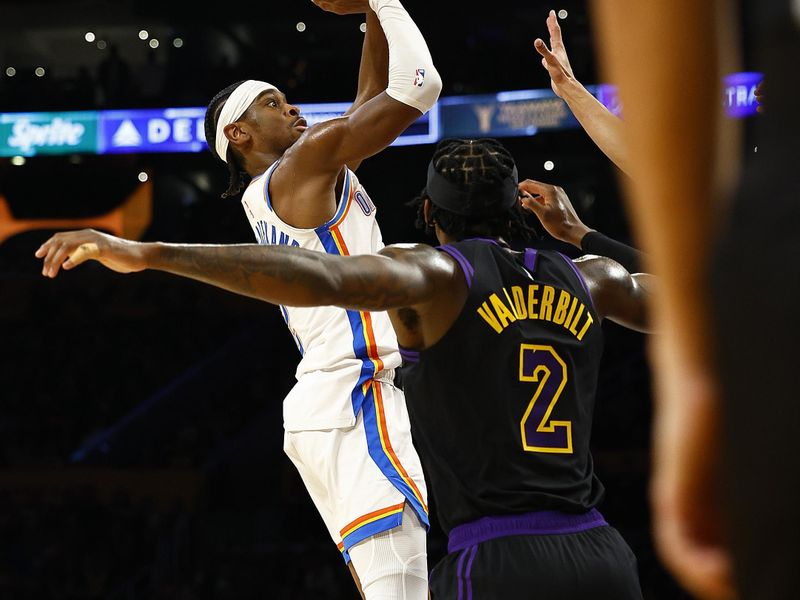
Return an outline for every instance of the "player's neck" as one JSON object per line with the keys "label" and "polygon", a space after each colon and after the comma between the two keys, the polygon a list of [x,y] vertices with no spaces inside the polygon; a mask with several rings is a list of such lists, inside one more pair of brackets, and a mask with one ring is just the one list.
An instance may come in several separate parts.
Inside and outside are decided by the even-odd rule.
{"label": "player's neck", "polygon": [[282,155],[275,153],[254,152],[245,158],[245,170],[252,178],[263,173],[275,162],[280,159]]}

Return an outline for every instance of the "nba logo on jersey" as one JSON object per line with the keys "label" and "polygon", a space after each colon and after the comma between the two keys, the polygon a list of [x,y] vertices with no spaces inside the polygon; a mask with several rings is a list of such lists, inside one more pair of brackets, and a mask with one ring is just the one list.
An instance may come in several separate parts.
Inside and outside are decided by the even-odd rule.
{"label": "nba logo on jersey", "polygon": [[417,87],[422,87],[424,83],[425,75],[425,69],[416,69],[415,80],[414,78],[413,85]]}

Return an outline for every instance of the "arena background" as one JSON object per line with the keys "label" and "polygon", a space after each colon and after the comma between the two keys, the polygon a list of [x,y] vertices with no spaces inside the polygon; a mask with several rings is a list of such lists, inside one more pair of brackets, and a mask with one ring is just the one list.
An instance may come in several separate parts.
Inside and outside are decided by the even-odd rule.
{"label": "arena background", "polygon": [[[69,154],[0,160],[0,194],[8,210],[0,213],[0,226],[11,232],[0,245],[0,599],[109,599],[356,598],[355,589],[296,472],[282,452],[281,400],[292,384],[298,353],[277,308],[157,272],[123,277],[92,263],[52,280],[43,279],[33,252],[56,228],[84,223],[146,197],[153,211],[125,213],[126,223],[102,221],[148,240],[219,243],[254,241],[237,199],[219,198],[227,183],[226,169],[206,152],[96,155]],[[320,11],[311,2],[195,3],[125,0],[120,2],[29,0],[3,3],[0,30],[0,113],[204,106],[218,90],[239,79],[258,78],[276,83],[294,103],[348,101],[354,97],[362,38],[360,16],[340,17]],[[586,3],[495,0],[473,9],[459,1],[409,2],[405,4],[426,37],[444,81],[443,96],[550,88],[532,40],[544,35],[548,8],[565,9],[565,42],[579,81],[599,84]],[[606,350],[600,377],[593,442],[596,469],[608,490],[601,509],[638,555],[643,590],[647,599],[685,598],[653,555],[647,498],[651,403],[643,337],[606,322]],[[520,175],[564,186],[586,223],[619,240],[630,241],[614,169],[580,129],[565,129],[502,139],[517,158]],[[421,191],[431,144],[391,148],[364,162],[358,174],[378,206],[385,242],[424,241],[404,203]],[[435,522],[428,540],[431,566],[444,554],[444,539]],[[575,251],[546,238],[542,243],[575,255]]]}

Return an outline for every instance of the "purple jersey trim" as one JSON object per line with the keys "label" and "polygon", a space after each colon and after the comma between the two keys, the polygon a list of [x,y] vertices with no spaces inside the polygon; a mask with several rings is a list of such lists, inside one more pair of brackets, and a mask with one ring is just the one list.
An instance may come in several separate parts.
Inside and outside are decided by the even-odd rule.
{"label": "purple jersey trim", "polygon": [[575,273],[579,280],[589,299],[591,305],[593,309],[597,312],[592,296],[589,290],[585,280],[583,276],[572,260],[568,257],[560,252],[557,252],[569,265]]}
{"label": "purple jersey trim", "polygon": [[458,262],[464,274],[468,287],[471,288],[472,278],[474,274],[474,269],[470,263],[463,254],[451,245],[443,245],[436,248],[447,253]]}
{"label": "purple jersey trim", "polygon": [[525,250],[524,260],[524,264],[527,270],[533,275],[536,267],[536,262],[538,254],[536,249],[529,248]]}
{"label": "purple jersey trim", "polygon": [[420,362],[420,352],[416,351],[399,347],[399,351],[402,358],[404,362]]}
{"label": "purple jersey trim", "polygon": [[601,513],[594,508],[585,513],[574,514],[557,511],[539,511],[525,514],[484,517],[472,522],[460,525],[452,529],[448,537],[448,553],[456,552],[492,539],[514,535],[551,535],[575,533],[597,527],[608,525]]}

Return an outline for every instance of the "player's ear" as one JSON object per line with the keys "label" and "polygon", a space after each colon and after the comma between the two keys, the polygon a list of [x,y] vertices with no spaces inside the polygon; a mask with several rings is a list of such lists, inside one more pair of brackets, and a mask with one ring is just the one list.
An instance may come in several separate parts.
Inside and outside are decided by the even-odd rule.
{"label": "player's ear", "polygon": [[423,201],[423,214],[426,225],[431,226],[433,225],[430,218],[430,214],[432,205],[430,199],[426,196]]}
{"label": "player's ear", "polygon": [[251,137],[245,128],[242,127],[242,123],[238,122],[234,122],[226,126],[222,131],[231,144],[239,146]]}

